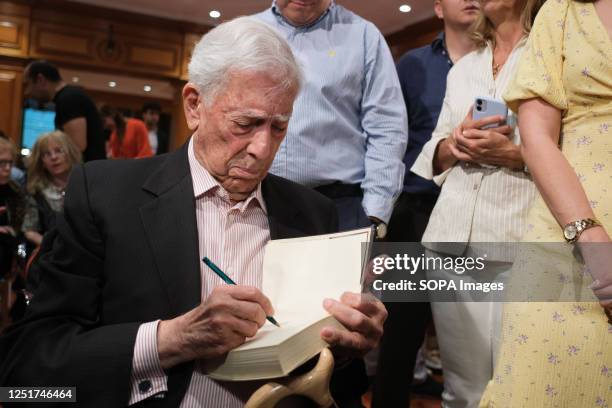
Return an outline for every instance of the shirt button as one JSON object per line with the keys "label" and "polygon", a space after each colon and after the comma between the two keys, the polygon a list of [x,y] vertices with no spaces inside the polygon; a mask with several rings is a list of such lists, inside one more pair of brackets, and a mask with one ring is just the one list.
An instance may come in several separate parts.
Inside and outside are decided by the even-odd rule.
{"label": "shirt button", "polygon": [[143,394],[149,392],[152,388],[152,384],[150,380],[144,380],[140,382],[139,381],[138,388],[141,394]]}
{"label": "shirt button", "polygon": [[473,190],[477,190],[479,186],[478,184],[474,184],[473,186]]}

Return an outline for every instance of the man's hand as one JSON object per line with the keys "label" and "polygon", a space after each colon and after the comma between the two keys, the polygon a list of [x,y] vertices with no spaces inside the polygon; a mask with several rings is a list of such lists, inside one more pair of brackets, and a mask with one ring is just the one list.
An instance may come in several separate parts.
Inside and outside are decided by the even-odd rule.
{"label": "man's hand", "polygon": [[162,368],[166,369],[183,362],[199,359],[209,359],[221,356],[244,343],[247,337],[252,337],[265,322],[267,315],[273,315],[273,309],[269,300],[258,288],[238,285],[223,285],[215,288],[205,302],[189,312],[174,319],[160,322],[157,335],[158,351]]}
{"label": "man's hand", "polygon": [[380,301],[371,295],[345,292],[341,297],[339,302],[331,299],[326,299],[323,304],[324,308],[349,330],[348,332],[331,327],[324,327],[321,332],[321,336],[326,342],[335,347],[334,352],[335,356],[362,356],[375,347],[378,343],[383,333],[383,324],[387,317],[387,310]]}

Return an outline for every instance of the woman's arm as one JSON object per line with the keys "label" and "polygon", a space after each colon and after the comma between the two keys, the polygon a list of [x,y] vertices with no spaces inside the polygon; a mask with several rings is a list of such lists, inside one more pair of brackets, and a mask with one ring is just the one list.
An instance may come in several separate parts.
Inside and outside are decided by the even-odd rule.
{"label": "woman's arm", "polygon": [[[561,227],[570,222],[582,219],[595,217],[585,192],[576,174],[558,147],[561,121],[561,111],[539,98],[534,98],[521,103],[519,110],[519,125],[522,142],[522,153],[525,161],[542,196],[553,215]],[[604,229],[600,227],[590,229],[580,236],[580,240],[596,237],[610,239]]]}
{"label": "woman's arm", "polygon": [[[561,111],[539,98],[523,101],[519,107],[519,124],[522,142],[522,152],[525,161],[543,198],[559,225],[563,226],[570,222],[587,218],[596,218],[585,192],[576,174],[558,147],[561,121]],[[610,238],[603,225],[586,229],[580,236],[577,244],[585,261],[586,265],[594,280],[592,288],[606,310],[611,324],[612,298],[612,247]],[[562,231],[560,227],[559,232],[561,237]]]}

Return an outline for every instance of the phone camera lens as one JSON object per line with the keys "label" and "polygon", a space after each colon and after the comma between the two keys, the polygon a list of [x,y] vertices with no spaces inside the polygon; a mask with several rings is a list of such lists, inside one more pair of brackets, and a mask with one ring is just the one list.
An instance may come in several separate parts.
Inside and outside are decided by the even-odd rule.
{"label": "phone camera lens", "polygon": [[477,100],[477,105],[480,105],[478,106],[482,105],[482,100],[478,99]]}
{"label": "phone camera lens", "polygon": [[477,111],[481,111],[483,109],[479,106],[477,106],[476,109]]}

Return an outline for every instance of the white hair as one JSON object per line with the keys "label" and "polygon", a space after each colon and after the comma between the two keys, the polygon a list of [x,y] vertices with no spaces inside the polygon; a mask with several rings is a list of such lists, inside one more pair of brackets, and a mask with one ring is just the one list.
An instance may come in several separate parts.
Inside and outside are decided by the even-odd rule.
{"label": "white hair", "polygon": [[240,17],[221,24],[205,34],[195,46],[188,68],[189,81],[195,84],[199,89],[203,98],[207,103],[211,103],[219,92],[226,84],[229,74],[241,71],[266,73],[279,80],[279,86],[285,89],[300,88],[302,83],[302,72],[287,42],[270,26],[251,17]]}

